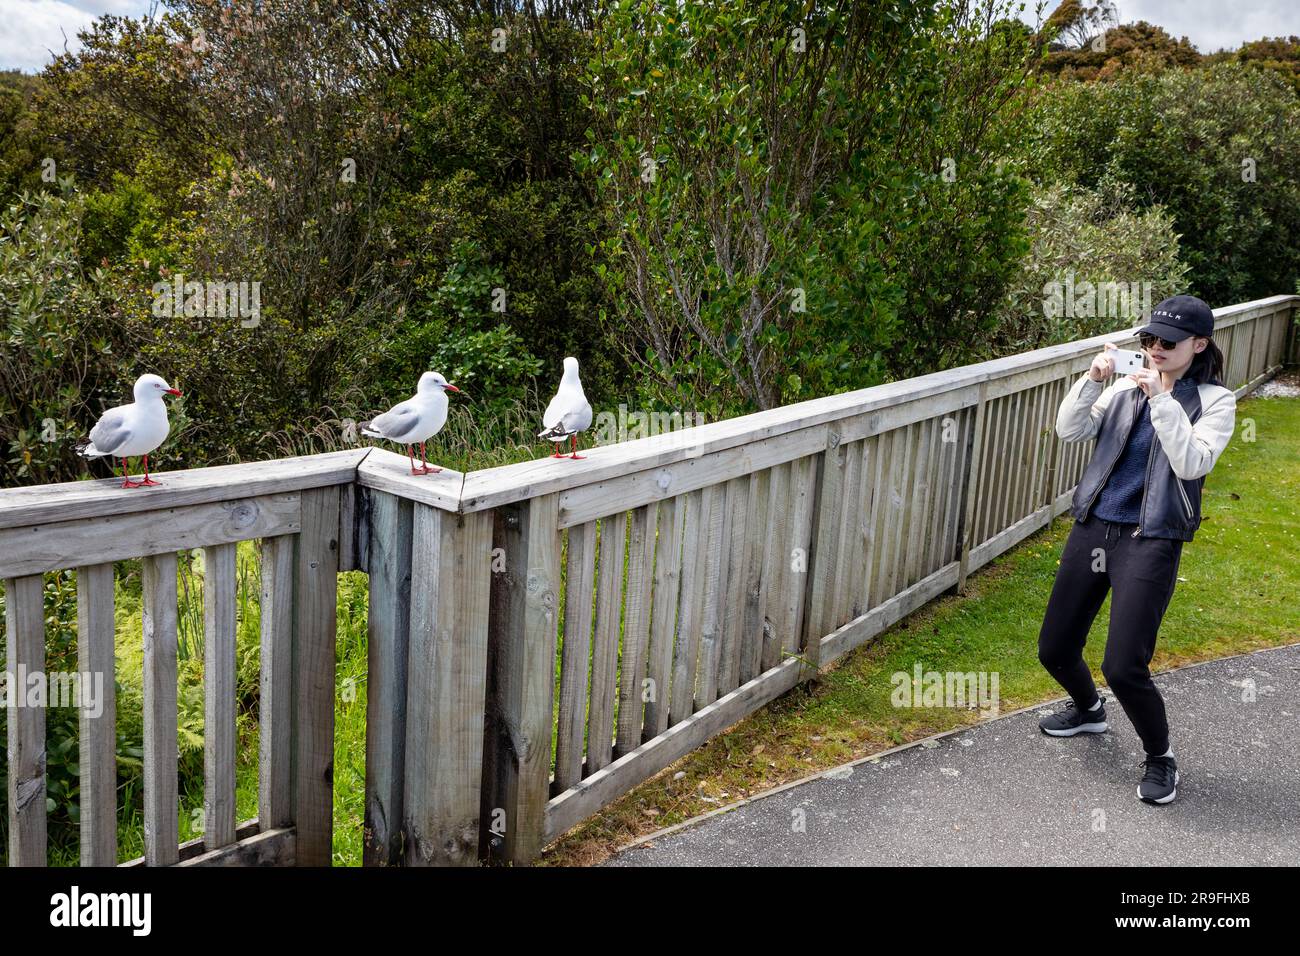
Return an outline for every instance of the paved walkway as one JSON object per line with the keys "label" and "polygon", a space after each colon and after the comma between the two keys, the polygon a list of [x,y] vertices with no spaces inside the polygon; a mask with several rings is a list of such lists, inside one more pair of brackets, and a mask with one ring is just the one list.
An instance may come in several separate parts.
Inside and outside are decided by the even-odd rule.
{"label": "paved walkway", "polygon": [[782,787],[656,834],[619,852],[605,866],[735,865],[1005,864],[1012,865],[1300,865],[1300,644],[1177,669],[1155,678],[1165,697],[1182,778],[1175,803],[1163,806],[1146,805],[1135,798],[1142,756],[1140,743],[1117,701],[1105,691],[1110,732],[1067,739],[1049,738],[1036,728],[1039,717],[1057,705],[1040,706],[914,744]]}

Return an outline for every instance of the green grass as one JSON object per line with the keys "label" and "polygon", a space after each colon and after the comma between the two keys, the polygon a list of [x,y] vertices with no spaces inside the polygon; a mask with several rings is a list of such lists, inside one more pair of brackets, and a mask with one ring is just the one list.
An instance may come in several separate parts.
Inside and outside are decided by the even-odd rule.
{"label": "green grass", "polygon": [[[1062,695],[1037,661],[1036,637],[1070,520],[1064,516],[970,577],[966,596],[943,596],[840,661],[815,688],[799,688],[738,724],[575,829],[547,852],[544,864],[594,863],[628,840],[770,787],[901,743],[980,720],[978,712],[934,708],[896,709],[890,704],[891,675],[921,662],[926,671],[998,671],[1003,712]],[[1238,406],[1238,435],[1253,421],[1257,441],[1234,440],[1205,486],[1202,529],[1184,548],[1178,585],[1161,629],[1153,670],[1298,641],[1293,595],[1300,591],[1300,488],[1295,463],[1300,442],[1300,399],[1252,399]],[[359,572],[339,577],[334,780],[334,864],[361,864],[364,797],[367,577]],[[138,752],[131,747],[140,734],[141,626],[138,562],[122,562],[117,579],[117,660],[119,687],[119,859],[126,860],[143,853]],[[199,836],[197,811],[202,805],[202,571],[183,562],[180,611],[181,839]],[[256,545],[239,547],[237,819],[256,816],[257,791],[256,701],[260,652]],[[51,815],[51,863],[76,865],[75,821],[64,808]],[[1091,630],[1086,656],[1099,680],[1109,600]],[[75,598],[67,608],[66,594],[51,617],[75,628]]]}

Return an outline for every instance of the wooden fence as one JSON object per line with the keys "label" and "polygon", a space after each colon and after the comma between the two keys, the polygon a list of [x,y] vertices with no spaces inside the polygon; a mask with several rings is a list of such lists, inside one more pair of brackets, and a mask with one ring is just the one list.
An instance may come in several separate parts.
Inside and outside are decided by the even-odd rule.
{"label": "wooden fence", "polygon": [[[0,576],[6,580],[8,670],[44,668],[42,573],[77,568],[80,668],[113,673],[113,561],[144,558],[145,856],[137,864],[241,863],[326,865],[331,861],[336,573],[357,568],[369,574],[365,846],[366,864],[439,865],[529,861],[566,830],[930,600],[1065,511],[1091,446],[1061,443],[1052,430],[1059,402],[1105,341],[1131,344],[1112,334],[589,451],[585,462],[550,458],[478,472],[411,477],[405,457],[377,449],[168,474],[165,487],[143,494],[95,481],[0,491]],[[205,812],[203,839],[177,846],[176,552],[193,547],[205,550]],[[235,542],[262,540],[259,817],[240,824],[235,819]],[[1216,338],[1227,359],[1227,383],[1242,395],[1297,357],[1295,296],[1279,296],[1216,311]],[[35,707],[9,711],[8,767],[9,863],[45,864],[44,714]],[[111,699],[101,718],[83,718],[80,733],[82,864],[105,865],[116,861],[114,713]]]}

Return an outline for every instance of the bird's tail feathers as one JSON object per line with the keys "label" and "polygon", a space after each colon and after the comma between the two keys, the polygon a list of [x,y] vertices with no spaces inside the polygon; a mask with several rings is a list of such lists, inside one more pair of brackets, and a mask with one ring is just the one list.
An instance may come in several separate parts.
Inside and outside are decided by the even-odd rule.
{"label": "bird's tail feathers", "polygon": [[93,458],[106,457],[108,453],[98,450],[90,439],[83,439],[74,445],[74,450],[80,455],[87,458]]}
{"label": "bird's tail feathers", "polygon": [[538,433],[538,437],[554,441],[560,441],[569,438],[573,433],[567,430],[564,426],[563,421],[553,426]]}

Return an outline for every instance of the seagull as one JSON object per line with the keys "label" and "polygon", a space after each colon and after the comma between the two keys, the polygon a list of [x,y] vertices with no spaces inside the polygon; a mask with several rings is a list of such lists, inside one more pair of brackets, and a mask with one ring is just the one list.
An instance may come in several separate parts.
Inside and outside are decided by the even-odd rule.
{"label": "seagull", "polygon": [[[447,418],[448,406],[446,391],[461,392],[458,388],[447,382],[443,375],[432,371],[423,373],[418,383],[416,395],[396,405],[387,411],[361,426],[363,434],[376,438],[382,438],[405,444],[411,464],[411,475],[424,475],[439,472],[441,468],[427,465],[425,443],[442,429]],[[418,469],[414,466],[412,443],[420,443],[422,467]]]}
{"label": "seagull", "polygon": [[[86,458],[115,457],[122,459],[124,480],[123,488],[136,488],[161,484],[149,477],[149,454],[162,444],[169,432],[169,423],[163,395],[181,396],[182,392],[170,386],[161,376],[146,373],[137,379],[133,388],[134,402],[107,410],[90,431],[89,438],[76,445],[77,452]],[[143,456],[144,480],[137,482],[130,479],[127,458]]]}
{"label": "seagull", "polygon": [[[564,373],[558,390],[548,406],[543,417],[544,430],[537,435],[556,444],[558,451],[550,457],[557,458],[569,457],[575,459],[586,458],[577,453],[577,435],[589,427],[592,420],[592,409],[585,396],[579,376],[578,360],[567,356],[564,360]],[[566,457],[558,450],[566,438],[572,441],[572,454]]]}

